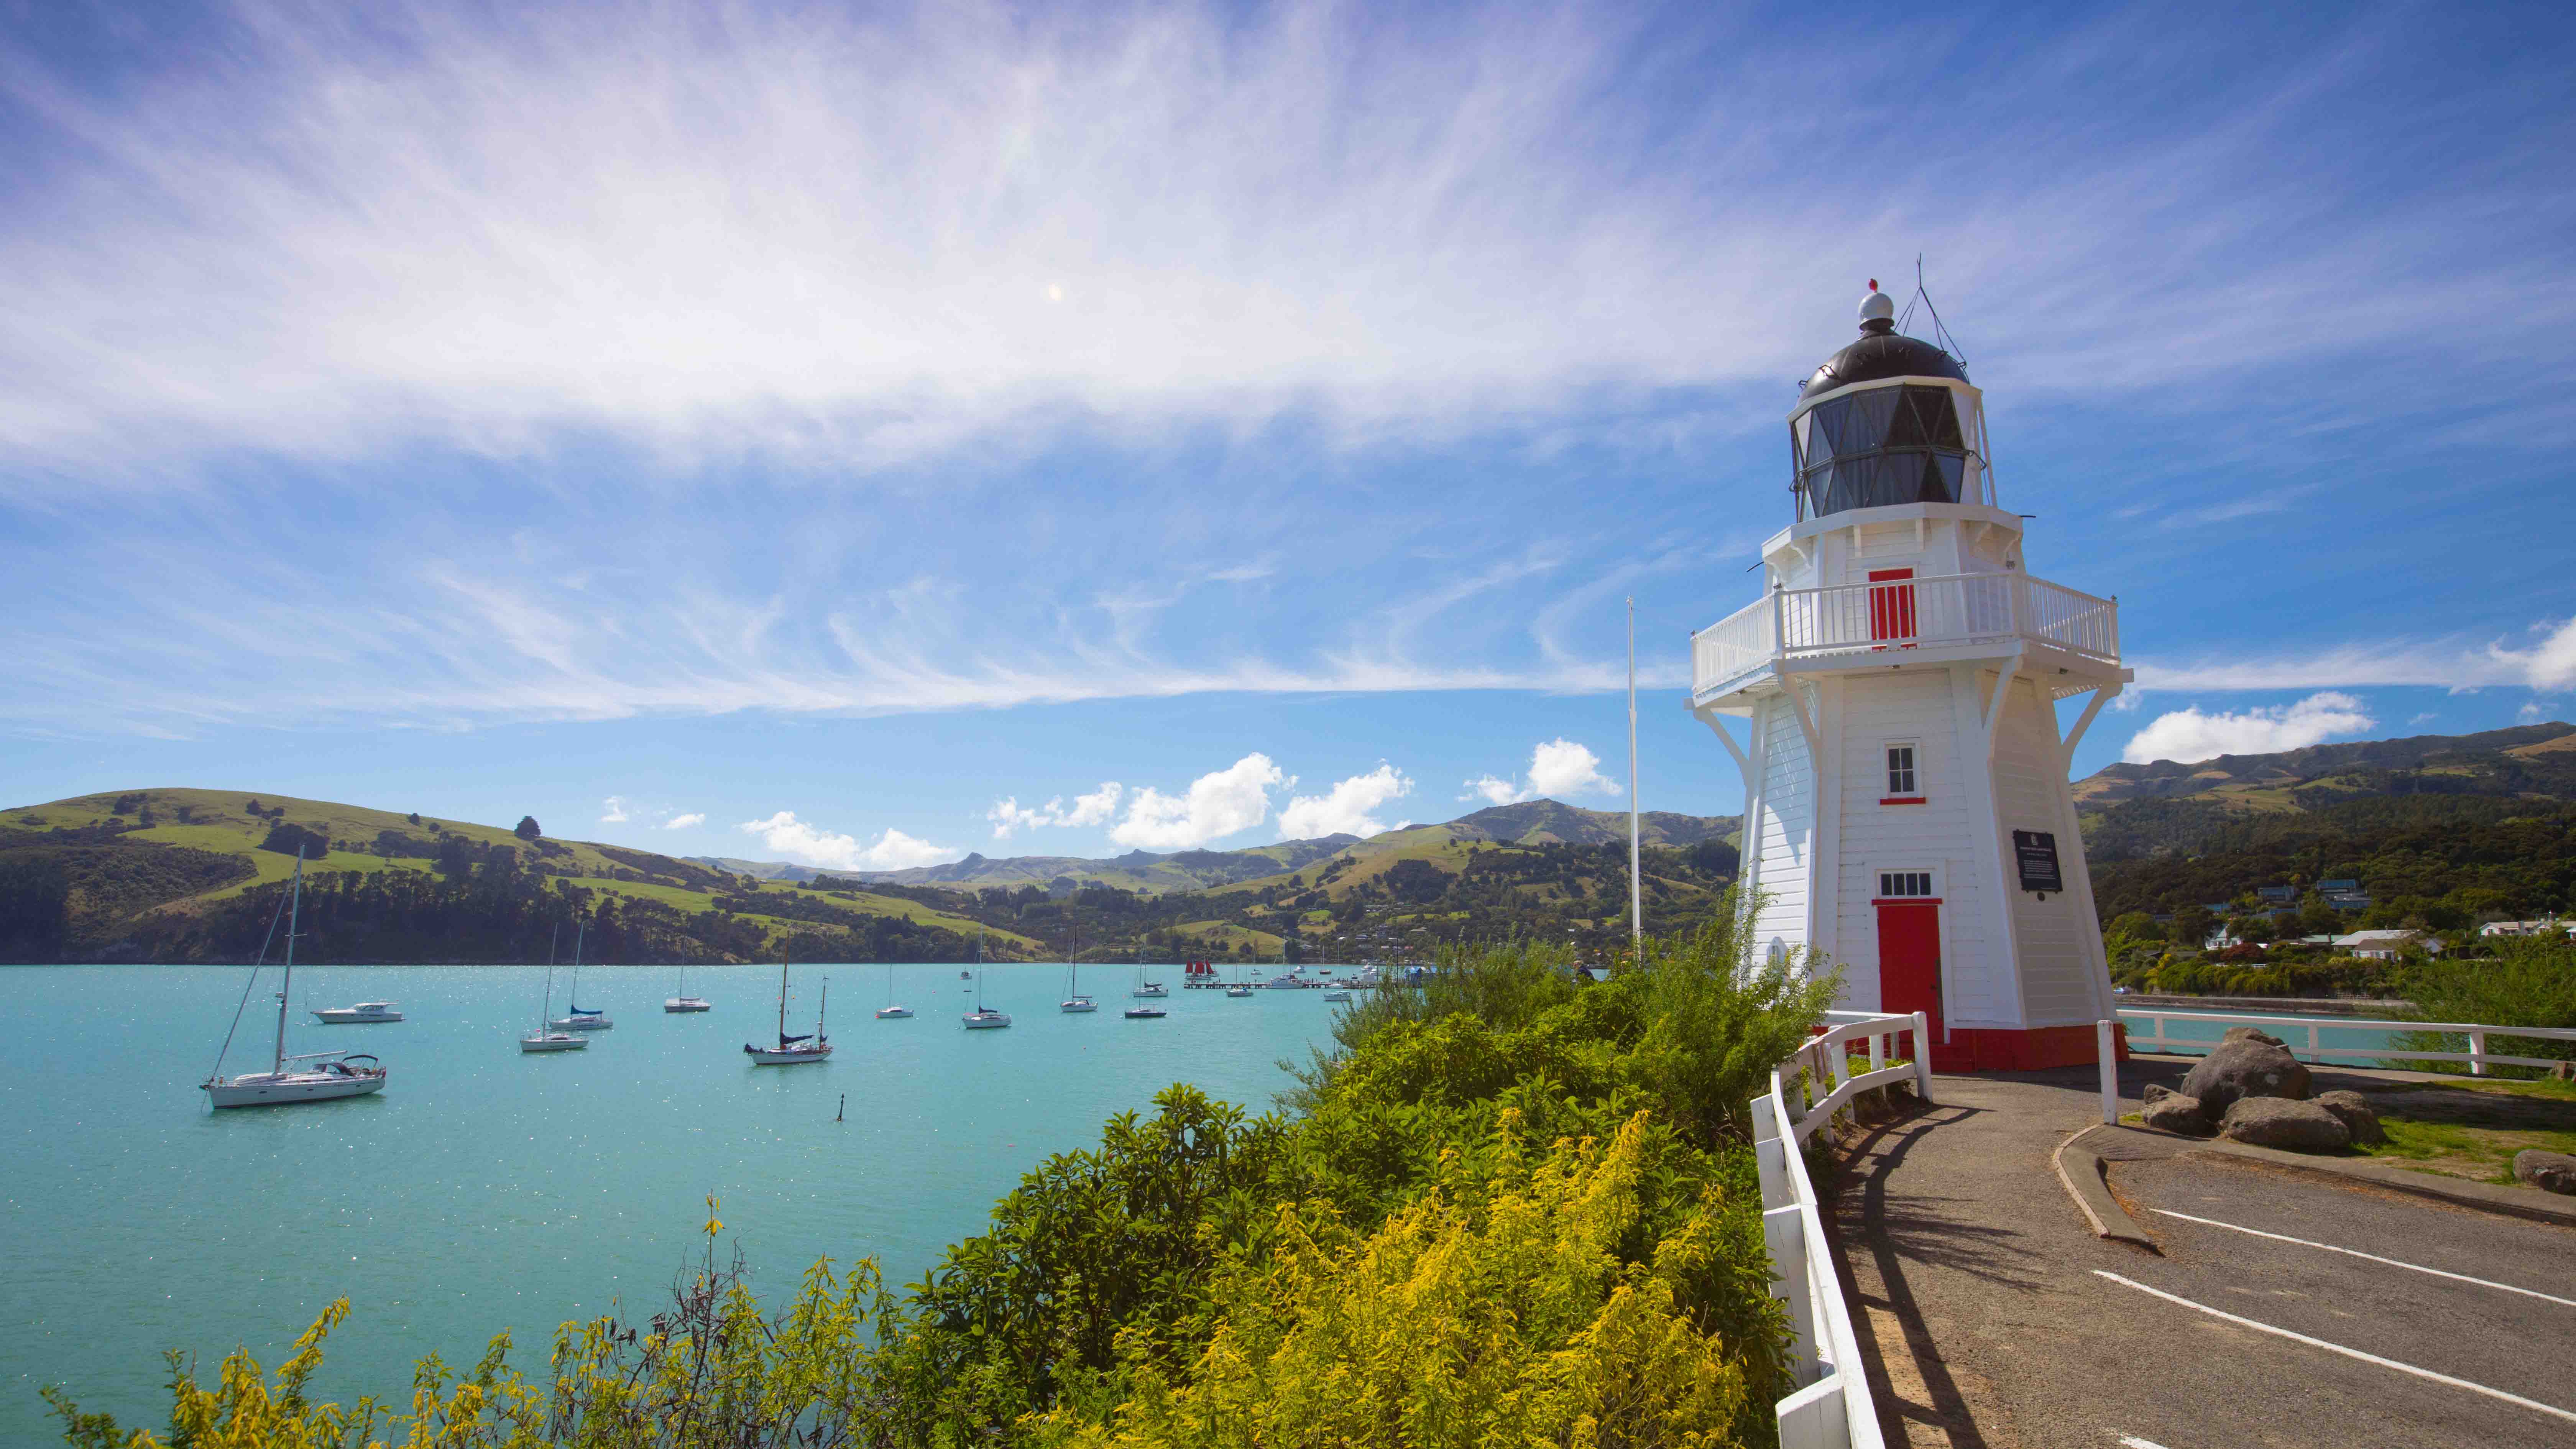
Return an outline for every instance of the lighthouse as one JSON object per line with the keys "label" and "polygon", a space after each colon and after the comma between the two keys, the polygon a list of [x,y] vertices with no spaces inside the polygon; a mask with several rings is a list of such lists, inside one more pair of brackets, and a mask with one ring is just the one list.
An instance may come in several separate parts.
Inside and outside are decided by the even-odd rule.
{"label": "lighthouse", "polygon": [[1873,283],[1860,308],[1860,336],[1815,369],[1788,415],[1794,520],[1762,545],[1760,596],[1693,637],[1692,711],[1719,736],[1744,778],[1743,874],[1759,950],[1774,958],[1801,949],[1844,970],[1844,1009],[1928,1014],[1933,1065],[1944,1070],[2025,1070],[2094,1060],[2094,1021],[2112,1017],[2113,998],[2068,776],[2073,751],[2102,708],[2134,675],[2120,664],[2116,602],[2033,576],[2026,564],[2024,519],[1998,504],[1980,392],[1948,350],[1895,332],[1893,301]]}

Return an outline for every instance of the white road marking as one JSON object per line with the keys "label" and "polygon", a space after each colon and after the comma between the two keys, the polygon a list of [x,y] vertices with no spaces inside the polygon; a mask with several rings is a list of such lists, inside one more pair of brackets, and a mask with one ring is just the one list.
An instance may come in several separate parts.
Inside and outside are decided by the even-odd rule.
{"label": "white road marking", "polygon": [[2125,1449],[2165,1449],[2165,1447],[2144,1438],[2132,1435],[2123,1435],[2117,1442]]}
{"label": "white road marking", "polygon": [[2435,1382],[2467,1390],[2576,1424],[2576,1412],[2560,1408],[2500,1390],[2232,1314],[2152,1287],[2098,1268],[2095,1275],[2190,1309],[2243,1326]]}
{"label": "white road marking", "polygon": [[2153,1209],[2158,1213],[2184,1220],[2223,1228],[2250,1235],[2352,1256],[2374,1262],[2540,1299],[2576,1309],[2576,1299],[2565,1298],[2520,1287],[2326,1244],[2162,1209]]}

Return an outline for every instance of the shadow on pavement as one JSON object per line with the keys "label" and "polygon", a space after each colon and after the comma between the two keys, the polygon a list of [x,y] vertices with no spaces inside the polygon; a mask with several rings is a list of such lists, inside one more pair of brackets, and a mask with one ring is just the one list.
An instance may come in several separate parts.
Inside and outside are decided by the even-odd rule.
{"label": "shadow on pavement", "polygon": [[[1908,1261],[1958,1270],[2003,1286],[2028,1290],[2038,1285],[2022,1268],[2033,1256],[2013,1231],[1980,1224],[1946,1210],[1956,1200],[1914,1192],[1891,1205],[1887,1182],[1924,1135],[1983,1114],[1978,1108],[1916,1104],[1901,1116],[1876,1125],[1846,1147],[1843,1172],[1832,1185],[1830,1226],[1837,1241],[1838,1272],[1848,1299],[1865,1307],[1854,1326],[1886,1438],[1893,1445],[1917,1441],[1906,1422],[1939,1432],[1954,1449],[1986,1449],[1988,1442],[1932,1338],[1906,1277]],[[1858,1283],[1845,1242],[1865,1247],[1876,1285]],[[1891,1330],[1900,1342],[1884,1342]]]}

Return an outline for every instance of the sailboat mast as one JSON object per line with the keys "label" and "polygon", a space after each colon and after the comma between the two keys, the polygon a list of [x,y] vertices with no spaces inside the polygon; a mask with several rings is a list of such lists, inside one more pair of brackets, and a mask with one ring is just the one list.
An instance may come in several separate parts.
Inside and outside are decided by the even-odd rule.
{"label": "sailboat mast", "polygon": [[1632,595],[1627,599],[1628,629],[1628,721],[1631,807],[1630,832],[1632,933],[1632,953],[1638,964],[1642,964],[1642,922],[1638,774],[1634,601]]}
{"label": "sailboat mast", "polygon": [[828,975],[823,979],[818,1000],[818,1010],[816,1039],[819,1044],[825,1040],[825,1024],[828,1006]]}
{"label": "sailboat mast", "polygon": [[300,885],[304,857],[303,848],[299,843],[290,900],[289,933],[287,938],[276,1028],[272,1073],[282,1073],[284,1037],[290,997],[296,935],[300,918]]}
{"label": "sailboat mast", "polygon": [[782,949],[782,971],[778,1010],[778,1034],[783,1045],[786,1036],[784,1029],[784,1012],[788,982],[788,957],[786,952]]}

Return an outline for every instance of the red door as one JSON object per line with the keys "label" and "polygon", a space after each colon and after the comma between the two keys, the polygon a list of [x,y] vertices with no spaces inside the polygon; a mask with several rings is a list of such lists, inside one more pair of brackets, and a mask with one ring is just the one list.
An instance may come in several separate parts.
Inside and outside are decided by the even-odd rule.
{"label": "red door", "polygon": [[[1911,641],[1917,634],[1915,589],[1909,581],[1915,576],[1912,569],[1871,570],[1866,577],[1873,586],[1869,591],[1869,613],[1872,639],[1878,641]],[[1899,647],[1912,647],[1910,642]]]}
{"label": "red door", "polygon": [[1881,901],[1876,903],[1878,929],[1880,1008],[1883,1013],[1925,1012],[1935,1043],[1942,1037],[1939,901]]}

